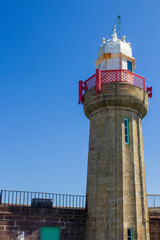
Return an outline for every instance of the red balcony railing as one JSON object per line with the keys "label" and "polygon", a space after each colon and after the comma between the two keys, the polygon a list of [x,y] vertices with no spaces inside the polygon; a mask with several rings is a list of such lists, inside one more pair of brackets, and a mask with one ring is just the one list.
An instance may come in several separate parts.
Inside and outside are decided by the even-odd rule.
{"label": "red balcony railing", "polygon": [[127,70],[110,70],[102,71],[99,69],[97,69],[95,74],[88,79],[83,83],[81,80],[79,86],[79,103],[83,103],[83,94],[89,89],[93,87],[96,87],[96,93],[99,94],[101,90],[101,85],[104,84],[114,82],[118,82],[130,84],[136,86],[145,90],[145,79],[142,77],[138,75]]}

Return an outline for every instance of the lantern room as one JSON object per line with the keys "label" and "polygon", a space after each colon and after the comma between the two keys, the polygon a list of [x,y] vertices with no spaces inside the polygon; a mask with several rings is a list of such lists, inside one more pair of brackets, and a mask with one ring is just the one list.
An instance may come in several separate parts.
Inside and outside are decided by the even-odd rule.
{"label": "lantern room", "polygon": [[100,46],[98,53],[98,57],[95,63],[97,69],[101,69],[102,71],[106,70],[123,69],[133,72],[135,68],[135,60],[132,56],[132,51],[130,42],[126,42],[126,37],[124,36],[123,35],[122,40],[117,37],[116,29],[116,25],[114,25],[114,30],[113,34],[109,40],[105,41],[105,38],[102,38],[102,43]]}
{"label": "lantern room", "polygon": [[142,77],[134,73],[135,67],[135,59],[132,55],[131,43],[126,41],[126,37],[120,34],[120,16],[118,16],[118,30],[116,33],[116,23],[114,26],[111,37],[106,41],[104,37],[102,40],[102,43],[99,48],[97,60],[95,61],[96,69],[96,73],[86,80],[85,81],[79,80],[79,99],[78,103],[83,104],[85,97],[85,93],[91,88],[95,87],[96,94],[101,94],[101,89],[103,84],[109,84],[115,82],[129,84],[136,86],[145,90],[145,79]]}

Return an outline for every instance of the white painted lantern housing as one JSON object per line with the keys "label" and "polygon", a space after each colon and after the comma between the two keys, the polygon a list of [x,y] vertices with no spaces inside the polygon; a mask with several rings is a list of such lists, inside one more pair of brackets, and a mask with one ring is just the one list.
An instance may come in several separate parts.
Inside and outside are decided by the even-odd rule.
{"label": "white painted lantern housing", "polygon": [[97,69],[98,68],[102,70],[106,70],[125,69],[130,71],[133,72],[135,68],[135,60],[132,56],[132,53],[131,44],[126,42],[126,38],[127,37],[123,36],[122,40],[118,39],[117,36],[115,26],[114,29],[114,33],[110,39],[105,42],[105,38],[102,39],[102,46],[101,44],[98,53],[98,58],[95,63]]}

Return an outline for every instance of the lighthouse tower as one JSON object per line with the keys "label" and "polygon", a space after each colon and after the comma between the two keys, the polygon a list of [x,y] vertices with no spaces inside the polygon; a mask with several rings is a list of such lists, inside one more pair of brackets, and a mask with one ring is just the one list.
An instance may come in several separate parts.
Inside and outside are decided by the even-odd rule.
{"label": "lighthouse tower", "polygon": [[88,213],[87,224],[87,240],[149,240],[149,233],[148,212],[146,194],[146,188],[144,159],[142,129],[141,121],[147,113],[148,107],[148,94],[145,90],[145,79],[133,72],[135,68],[135,60],[132,56],[131,44],[126,42],[126,36],[118,40],[115,27],[112,37],[106,41],[103,37],[98,53],[98,57],[95,63],[96,67],[96,73],[84,82],[79,81],[79,103],[83,104],[85,114],[90,121],[89,151],[88,156],[87,189],[87,209]]}

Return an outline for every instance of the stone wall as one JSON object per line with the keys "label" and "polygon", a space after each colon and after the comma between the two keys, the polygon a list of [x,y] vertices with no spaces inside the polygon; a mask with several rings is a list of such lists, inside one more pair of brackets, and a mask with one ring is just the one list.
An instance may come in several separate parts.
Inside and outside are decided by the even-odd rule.
{"label": "stone wall", "polygon": [[85,240],[86,224],[86,214],[85,210],[63,209],[54,208],[50,209],[45,209],[26,207],[8,207],[0,206],[0,240],[17,240],[20,234],[25,235],[25,240],[40,240],[40,227],[59,227],[60,229],[61,240]]}

